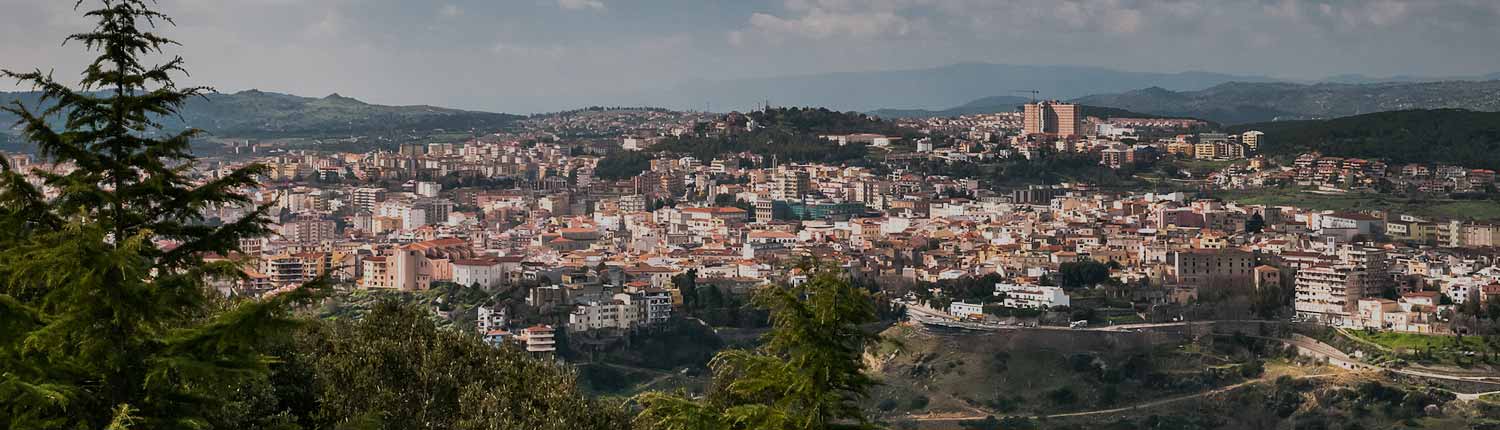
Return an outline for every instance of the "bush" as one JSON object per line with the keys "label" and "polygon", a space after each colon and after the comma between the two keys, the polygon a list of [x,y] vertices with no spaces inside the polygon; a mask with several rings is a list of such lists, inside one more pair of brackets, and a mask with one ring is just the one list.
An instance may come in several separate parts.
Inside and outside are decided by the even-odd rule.
{"label": "bush", "polygon": [[918,410],[925,409],[928,405],[930,401],[929,397],[923,395],[919,396],[911,399],[909,405],[909,409],[914,410]]}
{"label": "bush", "polygon": [[1256,378],[1261,376],[1264,372],[1264,363],[1257,359],[1255,359],[1245,364],[1240,367],[1240,375],[1246,378]]}
{"label": "bush", "polygon": [[1072,405],[1078,400],[1077,395],[1071,387],[1062,387],[1048,392],[1046,396],[1052,402],[1057,405]]}
{"label": "bush", "polygon": [[885,412],[889,412],[895,410],[899,403],[896,400],[887,398],[882,400],[878,403],[877,408],[881,411]]}

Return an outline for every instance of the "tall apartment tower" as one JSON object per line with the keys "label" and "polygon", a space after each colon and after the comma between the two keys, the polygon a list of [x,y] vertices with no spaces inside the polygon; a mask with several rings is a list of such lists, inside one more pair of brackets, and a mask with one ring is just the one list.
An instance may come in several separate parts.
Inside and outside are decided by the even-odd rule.
{"label": "tall apartment tower", "polygon": [[1053,101],[1044,101],[1025,104],[1023,110],[1023,131],[1027,134],[1051,134],[1064,137],[1083,135],[1082,117],[1076,104],[1064,103]]}
{"label": "tall apartment tower", "polygon": [[810,179],[807,172],[799,170],[788,170],[777,171],[774,179],[772,191],[772,198],[778,200],[795,200],[800,199],[807,193],[810,188]]}
{"label": "tall apartment tower", "polygon": [[1255,130],[1254,130],[1244,132],[1241,136],[1241,143],[1252,151],[1257,151],[1265,133]]}

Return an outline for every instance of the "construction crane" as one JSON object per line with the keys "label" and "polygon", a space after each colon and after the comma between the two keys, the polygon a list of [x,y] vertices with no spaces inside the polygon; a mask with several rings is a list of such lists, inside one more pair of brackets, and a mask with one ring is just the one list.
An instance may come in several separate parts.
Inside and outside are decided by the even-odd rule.
{"label": "construction crane", "polygon": [[1031,94],[1032,103],[1036,103],[1040,91],[1032,89],[1034,90],[1015,90],[1012,92],[1021,93],[1027,93]]}

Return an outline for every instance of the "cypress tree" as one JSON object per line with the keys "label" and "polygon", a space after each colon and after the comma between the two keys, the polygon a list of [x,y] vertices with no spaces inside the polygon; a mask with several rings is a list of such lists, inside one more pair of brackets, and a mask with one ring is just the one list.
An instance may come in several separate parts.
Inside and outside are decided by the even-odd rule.
{"label": "cypress tree", "polygon": [[182,58],[174,56],[160,65],[146,66],[141,57],[160,54],[176,43],[153,32],[173,22],[143,0],[104,0],[84,14],[97,23],[91,31],[68,36],[64,44],[75,43],[98,55],[84,70],[77,90],[54,79],[50,73],[3,71],[4,76],[34,87],[42,96],[41,106],[12,105],[4,109],[18,117],[23,137],[36,144],[41,157],[59,169],[30,171],[37,184],[0,160],[0,428],[192,428],[205,426],[204,416],[243,378],[264,376],[270,358],[256,350],[260,339],[289,332],[289,304],[311,297],[313,289],[304,288],[270,299],[227,302],[208,285],[208,280],[243,276],[235,262],[205,260],[206,255],[234,256],[240,239],[269,233],[264,205],[239,220],[216,226],[202,224],[204,211],[229,206],[250,208],[254,204],[244,191],[254,186],[263,166],[244,167],[203,182],[189,177],[195,163],[189,143],[201,130],[166,131],[158,120],[177,113],[185,102],[212,89],[175,86],[173,76],[184,72]]}

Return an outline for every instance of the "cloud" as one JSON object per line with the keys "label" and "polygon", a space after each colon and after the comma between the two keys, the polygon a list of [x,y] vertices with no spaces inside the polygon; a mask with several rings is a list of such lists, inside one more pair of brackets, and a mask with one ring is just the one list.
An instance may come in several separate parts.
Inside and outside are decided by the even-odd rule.
{"label": "cloud", "polygon": [[[1500,71],[1493,44],[1500,38],[1500,0],[819,0],[645,1],[618,4],[608,0],[159,0],[160,9],[176,18],[179,26],[160,29],[163,35],[185,43],[168,51],[186,57],[193,75],[187,83],[209,84],[227,91],[250,88],[314,95],[337,92],[379,103],[432,104],[505,111],[548,110],[611,102],[609,91],[632,93],[698,79],[731,79],[867,70],[917,69],[963,62],[1088,65],[1130,70],[1169,72],[1199,70],[1303,78],[1355,72],[1376,75],[1476,75]],[[93,55],[58,43],[69,34],[92,28],[69,1],[0,0],[0,68],[55,68],[62,77],[75,75]],[[460,19],[493,25],[453,25]]]}
{"label": "cloud", "polygon": [[815,40],[844,39],[854,40],[964,37],[970,35],[1004,32],[1019,33],[1066,30],[1130,34],[1140,31],[1146,26],[1150,15],[1196,15],[1201,8],[1197,2],[1172,3],[1169,7],[1152,6],[1160,3],[1128,0],[1018,0],[1002,2],[983,0],[783,0],[782,13],[754,13],[748,18],[745,28],[730,31],[729,38],[731,44],[741,45],[753,36],[777,41],[793,37]]}
{"label": "cloud", "polygon": [[600,0],[558,0],[558,6],[564,9],[571,10],[589,10],[602,11],[607,9],[606,5]]}
{"label": "cloud", "polygon": [[753,13],[749,19],[749,24],[753,30],[769,34],[782,35],[795,35],[815,39],[825,39],[833,37],[844,37],[858,39],[864,39],[882,36],[903,36],[911,33],[916,25],[911,19],[892,12],[838,13],[820,9],[813,9],[809,13],[790,19],[763,13]]}
{"label": "cloud", "polygon": [[927,4],[929,0],[873,0],[865,1],[843,0],[785,0],[783,7],[787,13],[781,15],[759,12],[752,13],[748,19],[746,28],[729,32],[730,45],[742,45],[752,37],[767,41],[778,42],[798,38],[816,40],[842,39],[849,40],[895,39],[912,36],[924,31],[926,24],[923,17],[910,13],[912,8]]}

